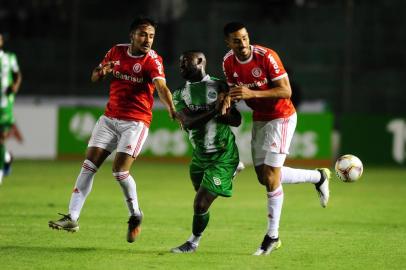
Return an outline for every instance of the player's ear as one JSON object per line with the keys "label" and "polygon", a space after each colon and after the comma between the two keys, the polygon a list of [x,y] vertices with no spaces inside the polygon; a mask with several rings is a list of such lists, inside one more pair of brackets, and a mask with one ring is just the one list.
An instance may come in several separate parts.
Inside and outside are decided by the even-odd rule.
{"label": "player's ear", "polygon": [[228,37],[225,37],[225,42],[227,47],[231,49],[229,42]]}
{"label": "player's ear", "polygon": [[129,34],[129,38],[132,43],[133,41],[133,39],[134,31],[131,31]]}

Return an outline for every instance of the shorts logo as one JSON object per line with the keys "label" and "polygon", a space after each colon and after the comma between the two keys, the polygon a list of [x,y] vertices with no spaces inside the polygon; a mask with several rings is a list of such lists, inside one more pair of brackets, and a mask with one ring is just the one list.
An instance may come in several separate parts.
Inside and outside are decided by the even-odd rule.
{"label": "shorts logo", "polygon": [[127,145],[126,148],[128,150],[132,150],[132,145]]}
{"label": "shorts logo", "polygon": [[253,76],[257,78],[261,76],[262,74],[262,70],[260,68],[256,67],[257,68],[253,68],[251,72]]}
{"label": "shorts logo", "polygon": [[218,178],[217,177],[213,177],[214,184],[217,186],[221,185],[221,180]]}
{"label": "shorts logo", "polygon": [[140,72],[142,68],[141,69],[141,64],[137,63],[135,65],[134,63],[133,70],[135,73],[139,73]]}

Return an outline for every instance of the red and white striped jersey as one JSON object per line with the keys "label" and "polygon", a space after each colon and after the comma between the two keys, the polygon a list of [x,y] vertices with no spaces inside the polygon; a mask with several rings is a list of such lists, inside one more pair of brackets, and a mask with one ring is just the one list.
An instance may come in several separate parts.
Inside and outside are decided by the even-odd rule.
{"label": "red and white striped jersey", "polygon": [[110,83],[109,98],[105,111],[106,116],[123,120],[138,121],[143,121],[148,127],[152,119],[152,108],[154,100],[153,95],[155,88],[153,82],[156,79],[165,79],[164,69],[162,59],[154,50],[150,50],[147,54],[139,56],[133,56],[130,52],[130,44],[117,44],[109,50],[100,65],[110,61],[115,63],[112,74],[113,75]]}
{"label": "red and white striped jersey", "polygon": [[[231,50],[226,54],[223,60],[223,70],[229,86],[243,85],[252,90],[260,91],[272,88],[272,82],[288,76],[279,57],[276,52],[270,49],[256,45],[251,45],[251,56],[245,61],[240,61]],[[263,99],[253,99],[245,100],[248,106],[253,109],[253,121],[268,121],[279,118],[285,118],[291,115],[296,111],[290,99]]]}

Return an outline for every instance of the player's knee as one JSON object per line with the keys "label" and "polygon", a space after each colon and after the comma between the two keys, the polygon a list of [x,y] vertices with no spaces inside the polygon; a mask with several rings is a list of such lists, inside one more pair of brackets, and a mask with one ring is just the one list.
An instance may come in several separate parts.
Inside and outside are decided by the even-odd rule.
{"label": "player's knee", "polygon": [[208,211],[209,205],[205,200],[195,200],[194,205],[194,213],[197,214],[202,214]]}

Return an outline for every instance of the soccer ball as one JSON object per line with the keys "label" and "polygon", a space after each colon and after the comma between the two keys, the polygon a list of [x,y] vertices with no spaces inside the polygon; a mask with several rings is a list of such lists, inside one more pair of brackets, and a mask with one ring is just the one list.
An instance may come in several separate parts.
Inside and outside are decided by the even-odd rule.
{"label": "soccer ball", "polygon": [[335,171],[338,178],[344,182],[354,182],[358,180],[361,176],[363,172],[363,165],[360,159],[357,157],[353,155],[349,154],[342,156],[338,158],[335,164]]}

